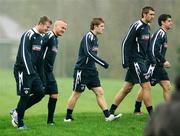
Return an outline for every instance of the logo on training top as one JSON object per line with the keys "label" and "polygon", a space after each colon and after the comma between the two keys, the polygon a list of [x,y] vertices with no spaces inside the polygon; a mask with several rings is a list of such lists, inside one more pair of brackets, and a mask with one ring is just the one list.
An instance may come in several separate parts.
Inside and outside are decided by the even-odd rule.
{"label": "logo on training top", "polygon": [[57,53],[58,52],[58,48],[54,46],[52,49],[53,52]]}
{"label": "logo on training top", "polygon": [[149,40],[150,37],[149,34],[144,34],[146,35],[142,35],[141,38],[143,40]]}
{"label": "logo on training top", "polygon": [[36,51],[40,51],[41,49],[41,45],[33,45],[32,48],[32,50]]}

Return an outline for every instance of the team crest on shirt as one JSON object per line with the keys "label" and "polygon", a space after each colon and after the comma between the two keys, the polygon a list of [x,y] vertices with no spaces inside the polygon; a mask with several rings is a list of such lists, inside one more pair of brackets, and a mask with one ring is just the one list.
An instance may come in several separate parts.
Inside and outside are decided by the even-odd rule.
{"label": "team crest on shirt", "polygon": [[54,47],[52,49],[53,52],[57,53],[58,52],[58,48]]}
{"label": "team crest on shirt", "polygon": [[144,34],[146,35],[142,35],[141,38],[141,39],[145,40],[149,40],[150,37],[149,34]]}
{"label": "team crest on shirt", "polygon": [[40,51],[41,49],[41,45],[33,45],[32,48],[33,51]]}

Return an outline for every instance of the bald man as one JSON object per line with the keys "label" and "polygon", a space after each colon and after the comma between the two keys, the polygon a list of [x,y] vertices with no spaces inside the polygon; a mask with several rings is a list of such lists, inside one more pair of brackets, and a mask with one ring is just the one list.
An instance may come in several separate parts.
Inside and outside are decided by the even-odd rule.
{"label": "bald man", "polygon": [[43,74],[45,74],[41,77],[43,77],[44,84],[46,92],[50,97],[49,96],[48,107],[48,113],[47,124],[53,125],[54,123],[53,119],[54,115],[54,113],[58,96],[58,90],[57,83],[54,76],[53,72],[54,64],[56,56],[58,49],[58,36],[62,36],[66,30],[67,28],[67,24],[66,22],[61,20],[56,20],[54,24],[53,30],[48,32],[45,36],[45,49],[43,57],[43,62],[44,70]]}

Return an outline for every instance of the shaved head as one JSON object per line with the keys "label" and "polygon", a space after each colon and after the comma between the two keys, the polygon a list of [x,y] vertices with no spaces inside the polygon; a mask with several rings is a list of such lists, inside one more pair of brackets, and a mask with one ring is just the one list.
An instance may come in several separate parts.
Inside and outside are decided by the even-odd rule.
{"label": "shaved head", "polygon": [[57,35],[55,36],[62,36],[66,30],[67,28],[67,23],[65,21],[61,20],[56,20],[54,24],[53,32]]}
{"label": "shaved head", "polygon": [[68,24],[64,21],[62,20],[56,20],[54,24],[54,28],[55,27],[59,25],[63,25],[61,24],[66,25]]}

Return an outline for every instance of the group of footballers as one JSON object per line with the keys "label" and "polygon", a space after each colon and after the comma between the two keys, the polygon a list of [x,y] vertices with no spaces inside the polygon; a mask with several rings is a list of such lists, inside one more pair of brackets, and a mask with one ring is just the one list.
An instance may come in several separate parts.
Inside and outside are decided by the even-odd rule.
{"label": "group of footballers", "polygon": [[[140,84],[141,88],[138,94],[137,100],[136,100],[134,113],[138,115],[142,114],[140,107],[143,100],[150,116],[153,111],[151,99],[151,84],[154,85],[158,82],[162,86],[165,100],[169,101],[170,89],[170,84],[168,75],[164,68],[170,68],[170,63],[165,58],[166,50],[168,46],[167,41],[167,36],[166,32],[171,28],[172,23],[171,16],[167,14],[163,14],[159,16],[158,21],[160,28],[155,32],[151,38],[149,22],[151,23],[155,15],[155,10],[151,7],[147,6],[142,9],[142,18],[131,25],[129,30],[122,43],[122,60],[123,68],[127,69],[127,72],[124,85],[114,98],[114,101],[109,110],[104,95],[104,91],[101,85],[97,69],[95,63],[97,63],[106,69],[109,67],[109,64],[105,61],[97,56],[98,50],[98,39],[96,35],[103,34],[104,28],[104,20],[101,18],[93,18],[90,24],[90,31],[84,35],[81,41],[77,61],[75,65],[73,77],[74,78],[73,87],[73,91],[68,101],[67,108],[67,112],[63,122],[70,122],[74,120],[72,114],[77,101],[86,87],[94,92],[99,106],[102,110],[105,117],[105,121],[112,121],[120,118],[123,114],[115,114],[115,111],[121,102],[132,89],[135,84]],[[58,48],[58,37],[63,35],[67,28],[67,23],[62,20],[56,20],[52,31],[49,31],[52,21],[46,16],[42,16],[35,27],[27,31],[22,35],[14,67],[14,75],[17,86],[17,93],[20,97],[17,107],[11,110],[10,114],[12,118],[12,125],[21,129],[27,128],[23,121],[25,110],[42,100],[45,94],[49,94],[47,125],[48,124],[54,125],[54,120],[53,120],[56,103],[58,96],[58,88],[53,72],[54,63]]]}

